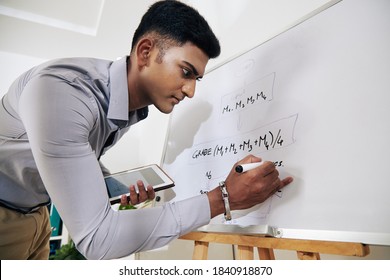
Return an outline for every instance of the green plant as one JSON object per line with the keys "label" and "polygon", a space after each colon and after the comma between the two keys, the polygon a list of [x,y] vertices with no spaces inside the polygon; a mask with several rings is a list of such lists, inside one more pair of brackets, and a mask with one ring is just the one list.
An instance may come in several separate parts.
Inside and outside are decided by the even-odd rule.
{"label": "green plant", "polygon": [[86,260],[86,258],[79,252],[75,246],[73,241],[72,240],[67,244],[65,244],[55,251],[55,254],[49,256],[49,260]]}

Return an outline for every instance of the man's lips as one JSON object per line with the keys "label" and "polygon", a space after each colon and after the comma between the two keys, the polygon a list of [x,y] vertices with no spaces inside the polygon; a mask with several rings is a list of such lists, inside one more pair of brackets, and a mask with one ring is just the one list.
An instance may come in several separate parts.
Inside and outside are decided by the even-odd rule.
{"label": "man's lips", "polygon": [[176,104],[178,104],[184,99],[184,95],[183,97],[179,97],[173,96],[173,99]]}

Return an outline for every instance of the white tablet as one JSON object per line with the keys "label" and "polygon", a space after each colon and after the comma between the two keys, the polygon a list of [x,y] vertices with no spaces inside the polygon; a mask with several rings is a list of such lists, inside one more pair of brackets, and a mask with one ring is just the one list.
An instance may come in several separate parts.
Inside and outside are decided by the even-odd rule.
{"label": "white tablet", "polygon": [[137,193],[138,191],[136,182],[139,180],[143,181],[145,187],[151,184],[155,191],[159,191],[165,189],[173,187],[174,182],[158,165],[154,164],[150,165],[125,171],[112,174],[105,177],[105,181],[110,202],[112,204],[116,203],[120,201],[120,197],[124,194],[129,195],[129,185],[135,185]]}

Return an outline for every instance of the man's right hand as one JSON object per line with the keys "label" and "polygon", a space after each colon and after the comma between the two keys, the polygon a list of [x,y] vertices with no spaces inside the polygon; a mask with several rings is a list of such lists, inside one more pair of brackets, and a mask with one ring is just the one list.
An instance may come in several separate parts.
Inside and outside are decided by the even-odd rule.
{"label": "man's right hand", "polygon": [[[279,179],[279,173],[273,162],[265,162],[258,167],[243,173],[239,173],[235,171],[235,167],[240,164],[260,162],[261,158],[249,155],[234,165],[226,179],[225,184],[229,197],[230,209],[235,210],[246,209],[263,202],[276,192],[289,184],[293,181],[293,177],[287,177],[283,179]],[[218,187],[208,193],[212,218],[225,212],[222,196],[220,188]]]}

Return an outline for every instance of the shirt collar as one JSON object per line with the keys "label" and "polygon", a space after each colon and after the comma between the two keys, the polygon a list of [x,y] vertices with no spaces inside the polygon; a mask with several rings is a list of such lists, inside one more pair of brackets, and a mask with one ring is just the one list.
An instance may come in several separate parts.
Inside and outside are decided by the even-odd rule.
{"label": "shirt collar", "polygon": [[[127,56],[113,62],[110,68],[110,90],[109,105],[107,115],[108,118],[114,120],[125,121],[127,125],[130,119],[130,124],[145,119],[148,115],[148,106],[137,110],[137,114],[134,113],[135,119],[129,117],[134,114],[128,112],[128,95],[127,72],[127,62],[126,64]],[[124,126],[119,124],[118,124],[120,126]]]}
{"label": "shirt collar", "polygon": [[127,70],[126,57],[124,57],[119,60],[113,62],[110,68],[110,90],[109,105],[107,115],[108,119],[114,119],[119,120],[128,121],[128,93],[127,74]]}

